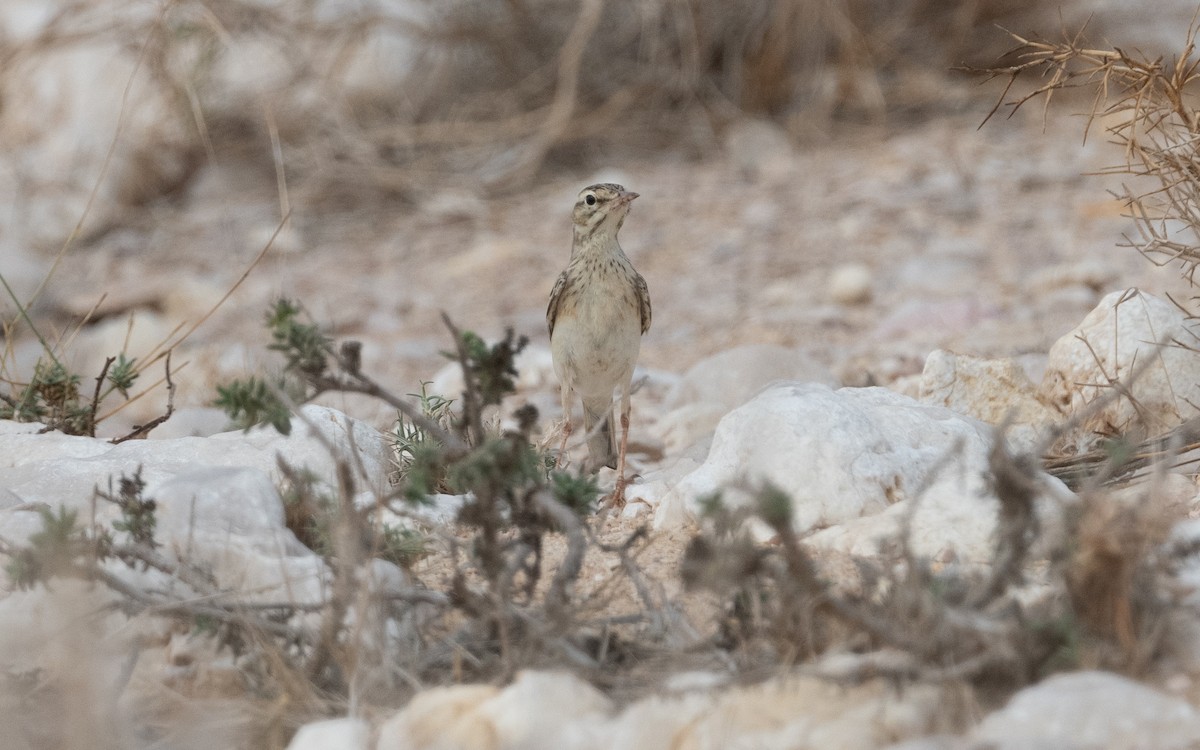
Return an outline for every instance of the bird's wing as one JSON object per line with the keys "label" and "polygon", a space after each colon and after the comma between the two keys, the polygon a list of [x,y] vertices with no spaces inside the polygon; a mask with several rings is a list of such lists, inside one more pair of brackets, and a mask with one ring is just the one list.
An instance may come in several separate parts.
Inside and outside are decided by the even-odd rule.
{"label": "bird's wing", "polygon": [[634,284],[639,307],[641,323],[641,331],[643,335],[650,329],[652,316],[651,302],[647,284],[644,278],[639,274],[635,273]]}
{"label": "bird's wing", "polygon": [[550,335],[552,336],[558,315],[560,305],[567,290],[570,284],[570,278],[568,270],[563,271],[559,276],[552,290],[549,301],[546,314],[546,318]]}

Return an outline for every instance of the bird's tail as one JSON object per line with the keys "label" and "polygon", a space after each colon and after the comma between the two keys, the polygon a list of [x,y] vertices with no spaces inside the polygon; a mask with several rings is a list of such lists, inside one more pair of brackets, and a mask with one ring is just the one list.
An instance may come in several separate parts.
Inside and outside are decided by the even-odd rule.
{"label": "bird's tail", "polygon": [[[583,400],[584,414],[584,426],[588,436],[588,471],[594,471],[604,466],[616,468],[617,460],[612,414],[613,410],[611,397],[592,401]],[[597,423],[602,425],[597,428]]]}

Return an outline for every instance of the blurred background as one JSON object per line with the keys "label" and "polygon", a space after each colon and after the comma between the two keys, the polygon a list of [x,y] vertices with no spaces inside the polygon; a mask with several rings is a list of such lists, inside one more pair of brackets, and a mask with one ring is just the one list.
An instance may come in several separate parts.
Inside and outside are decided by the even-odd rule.
{"label": "blurred background", "polygon": [[[1138,284],[1154,291],[1186,289],[1170,269],[1158,270],[1118,244],[1129,225],[1096,172],[1122,156],[1072,114],[1089,106],[1060,96],[1045,117],[1040,104],[984,122],[1005,86],[962,68],[995,66],[1016,43],[1005,31],[1056,38],[1074,34],[1155,56],[1181,49],[1196,5],[1175,0],[1136,4],[1113,0],[637,0],[6,0],[0,7],[0,261],[4,381],[27,380],[47,344],[86,377],[96,377],[106,357],[122,351],[145,362],[173,347],[182,418],[155,435],[214,431],[222,418],[206,409],[215,384],[269,364],[262,315],[279,294],[295,297],[337,336],[363,340],[365,366],[400,394],[439,372],[448,340],[439,313],[490,338],[510,327],[532,340],[534,390],[546,375],[544,305],[570,247],[569,211],[579,188],[600,180],[617,181],[642,194],[623,230],[622,244],[650,284],[656,314],[641,359],[648,370],[679,373],[704,357],[751,343],[803,349],[847,384],[905,384],[935,346],[988,356],[1021,356],[1035,378],[1045,349],[1110,290]],[[162,412],[161,388],[113,417],[111,433]]]}

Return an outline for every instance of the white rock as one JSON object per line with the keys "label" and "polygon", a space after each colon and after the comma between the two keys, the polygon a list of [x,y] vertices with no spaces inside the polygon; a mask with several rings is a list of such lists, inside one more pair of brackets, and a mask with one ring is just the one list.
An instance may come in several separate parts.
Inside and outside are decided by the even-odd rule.
{"label": "white rock", "polygon": [[557,380],[554,373],[552,353],[549,348],[531,345],[527,345],[517,356],[514,361],[514,365],[518,372],[516,383],[518,390],[536,390],[551,384],[557,385]]}
{"label": "white rock", "polygon": [[971,737],[976,743],[1000,750],[1091,750],[1095,748],[1122,750],[1193,748],[1200,742],[1200,714],[1188,703],[1126,678],[1106,672],[1086,671],[1053,676],[1016,694],[1004,708],[986,717]]}
{"label": "white rock", "polygon": [[1022,448],[1032,448],[1041,428],[1059,421],[1062,417],[1059,413],[1039,400],[1036,387],[1019,363],[1010,359],[986,359],[936,350],[927,357],[920,383],[920,400],[925,403],[946,407],[954,412],[975,418],[993,425],[1008,423],[1010,427],[1009,437]]}
{"label": "white rock", "polygon": [[0,511],[12,510],[25,504],[22,498],[6,488],[0,488]]}
{"label": "white rock", "polygon": [[213,56],[206,73],[209,79],[209,106],[219,109],[235,110],[249,108],[253,102],[283,89],[295,72],[294,65],[289,59],[288,44],[297,41],[259,33],[244,33],[235,37],[226,35],[221,45],[214,45]]}
{"label": "white rock", "polygon": [[697,692],[669,698],[654,696],[641,700],[626,708],[613,722],[608,748],[644,748],[648,750],[662,748],[686,748],[696,750],[696,745],[681,742],[691,727],[712,711],[716,701],[715,696],[706,692]]}
{"label": "white rock", "polygon": [[1118,380],[1129,392],[1098,411],[1085,425],[1095,433],[1123,433],[1139,426],[1156,435],[1200,413],[1200,355],[1188,348],[1200,346],[1200,326],[1173,304],[1138,290],[1108,294],[1077,328],[1060,338],[1051,349],[1040,391],[1043,400],[1072,415],[1113,390],[1109,384]]}
{"label": "white rock", "polygon": [[[105,490],[122,475],[130,476],[141,467],[146,486],[143,495],[158,502],[157,536],[167,553],[209,567],[221,585],[253,589],[255,598],[270,599],[286,595],[298,601],[314,601],[321,597],[328,571],[321,559],[301,545],[284,525],[283,506],[275,484],[281,477],[275,461],[280,456],[297,468],[307,468],[329,491],[336,486],[336,456],[347,456],[351,466],[365,469],[358,478],[364,498],[386,483],[387,449],[383,436],[370,427],[328,408],[309,406],[301,410],[307,422],[294,418],[292,435],[285,437],[268,428],[210,437],[128,442],[116,446],[101,440],[52,434],[31,434],[38,426],[0,422],[0,487],[26,503],[42,503],[54,509],[62,505],[90,515],[94,488]],[[0,513],[0,536],[19,544],[40,527],[40,518],[32,511]],[[116,518],[115,504],[97,502],[94,513],[101,522]]]}
{"label": "white rock", "polygon": [[250,600],[314,603],[324,599],[330,572],[323,561],[299,542],[291,531],[285,528],[282,501],[271,479],[262,471],[246,468],[208,468],[185,473],[148,488],[146,494],[158,502],[159,536],[176,556],[209,571],[222,587],[241,592]]}
{"label": "white rock", "polygon": [[[175,539],[211,535],[244,537],[248,540],[258,540],[254,544],[277,548],[280,542],[271,539],[271,534],[284,526],[284,511],[279,492],[267,474],[257,469],[247,468],[206,467],[182,472],[171,478],[148,487],[159,506],[158,515],[158,528]],[[299,552],[292,542],[287,552]]]}
{"label": "white rock", "polygon": [[702,359],[689,369],[668,396],[667,403],[670,408],[692,403],[717,404],[729,409],[735,408],[757,394],[766,386],[777,381],[807,381],[835,387],[839,382],[829,369],[804,352],[775,345],[753,344],[736,347]]}
{"label": "white rock", "polygon": [[376,750],[458,750],[507,749],[518,750],[599,749],[610,745],[600,741],[612,708],[611,701],[587,683],[567,673],[526,670],[518,674],[513,683],[502,690],[486,685],[472,685],[433,689],[420,693],[401,711],[382,725]]}
{"label": "white rock", "polygon": [[115,446],[103,440],[52,433],[33,435],[41,426],[0,421],[0,487],[6,487],[27,501],[70,506],[90,503],[92,487],[142,466],[149,491],[157,483],[202,467],[252,467],[273,478],[278,478],[277,455],[297,467],[306,467],[329,487],[336,487],[336,456],[352,457],[351,466],[362,461],[362,478],[369,483],[384,482],[389,463],[388,447],[384,436],[373,428],[332,409],[310,405],[302,408],[302,414],[313,423],[319,439],[306,422],[294,417],[292,433],[286,437],[267,427],[218,434],[208,438],[183,438],[155,441],[129,441]]}
{"label": "white rock", "polygon": [[424,502],[417,505],[405,506],[403,515],[397,514],[385,509],[380,516],[388,523],[403,528],[413,527],[415,522],[433,525],[445,525],[453,523],[461,509],[472,497],[470,493],[458,495],[436,493],[427,496]]}
{"label": "white rock", "polygon": [[[76,670],[80,665],[61,664],[64,649],[86,643],[86,648],[95,658],[95,663],[89,666],[98,667],[101,660],[109,660],[113,655],[95,647],[93,635],[100,632],[111,633],[129,621],[122,616],[110,622],[102,618],[93,622],[97,629],[85,637],[81,631],[68,625],[90,617],[110,605],[114,597],[106,590],[83,581],[60,580],[55,582],[53,591],[40,587],[28,590],[8,590],[0,600],[0,669],[10,673],[25,673],[54,664]],[[118,665],[114,662],[110,666],[114,668],[113,674],[91,675],[103,679],[113,676]]]}
{"label": "white rock", "polygon": [[867,265],[860,263],[847,263],[835,267],[830,274],[828,282],[828,293],[831,300],[837,303],[847,305],[855,305],[862,304],[870,300],[872,293],[873,274]]}
{"label": "white rock", "polygon": [[[655,509],[660,507],[664,498],[678,485],[679,481],[699,468],[703,461],[703,456],[684,455],[665,467],[649,472],[626,487],[627,504],[623,515],[627,517],[641,516],[648,509]],[[674,527],[683,525],[689,521],[680,507],[678,515],[656,521],[659,525]]]}
{"label": "white rock", "polygon": [[164,316],[146,309],[137,309],[126,314],[104,319],[97,324],[83,328],[76,337],[72,350],[75,357],[71,364],[74,370],[83,373],[91,383],[100,373],[107,358],[123,354],[130,358],[142,359],[161,348],[171,335],[173,326]]}
{"label": "white rock", "polygon": [[427,393],[439,395],[452,400],[460,400],[465,388],[465,382],[461,366],[456,362],[451,362],[442,366],[433,376],[427,389]]}
{"label": "white rock", "polygon": [[939,407],[924,405],[882,388],[832,390],[819,384],[777,384],[726,416],[718,426],[707,461],[666,493],[656,511],[655,523],[660,526],[695,518],[699,512],[698,499],[719,489],[733,506],[751,501],[744,485],[770,481],[793,498],[793,526],[799,533],[824,528],[807,539],[810,544],[853,554],[877,554],[881,540],[897,533],[906,514],[912,513],[910,542],[916,554],[934,557],[951,551],[960,559],[983,562],[990,558],[990,539],[997,509],[985,479],[992,428]]}
{"label": "white rock", "polygon": [[512,684],[480,706],[479,716],[490,722],[500,747],[527,750],[557,750],[561,748],[599,748],[604,746],[597,741],[613,708],[612,702],[590,684],[568,673],[526,670],[519,673]]}
{"label": "white rock", "polygon": [[886,383],[886,387],[896,392],[909,397],[915,400],[921,400],[921,384],[922,378],[920,374],[908,374],[899,377]]}
{"label": "white rock", "polygon": [[222,410],[211,407],[185,407],[176,409],[169,419],[150,432],[148,437],[153,440],[158,440],[185,437],[202,437],[211,436],[227,430],[229,426],[229,418]]}
{"label": "white rock", "polygon": [[[1168,587],[1176,593],[1177,606],[1168,611],[1166,620],[1168,636],[1163,643],[1164,652],[1162,663],[1194,677],[1200,670],[1200,618],[1194,616],[1200,606],[1200,556],[1195,551],[1200,548],[1200,518],[1188,518],[1173,524],[1167,541],[1158,552],[1168,562],[1166,568],[1170,576]],[[1179,494],[1186,489],[1182,482],[1159,483],[1165,492],[1164,509],[1168,514],[1178,509]],[[1146,494],[1154,493],[1157,499],[1161,491],[1151,483],[1142,487]],[[1189,505],[1194,510],[1199,499],[1192,483]],[[1147,499],[1130,496],[1124,501],[1132,503]],[[1172,480],[1178,475],[1168,474],[1163,479]]]}
{"label": "white rock", "polygon": [[488,211],[488,204],[478,192],[470,190],[450,188],[445,190],[440,190],[422,199],[420,206],[420,214],[423,219],[435,222],[445,222],[458,221],[479,222],[486,218]]}
{"label": "white rock", "polygon": [[288,750],[368,750],[370,729],[366,722],[353,718],[339,718],[311,723],[301,726],[288,745]]}
{"label": "white rock", "polygon": [[376,750],[496,750],[499,746],[495,738],[491,724],[478,713],[479,708],[488,700],[499,694],[500,688],[489,685],[460,685],[425,690],[419,693],[399,712],[383,723],[379,730]]}
{"label": "white rock", "polygon": [[694,364],[670,390],[665,402],[670,411],[657,422],[657,433],[664,442],[668,454],[678,455],[700,440],[705,440],[727,412],[745,402],[771,383],[782,381],[808,381],[834,386],[838,384],[837,378],[824,366],[803,352],[775,345],[756,344],[736,347],[708,357]]}
{"label": "white rock", "polygon": [[686,452],[693,446],[706,440],[729,409],[722,403],[698,402],[684,405],[674,409],[661,417],[655,425],[655,431],[663,442],[665,455],[679,455]]}
{"label": "white rock", "polygon": [[856,686],[837,685],[817,678],[789,678],[715,694],[709,693],[686,695],[679,698],[648,698],[629,707],[618,718],[606,747],[687,748],[694,750],[716,750],[726,748],[754,748],[758,750],[847,750],[879,746],[882,742],[926,733],[943,707],[939,702],[939,690],[926,686],[899,693],[879,680]]}

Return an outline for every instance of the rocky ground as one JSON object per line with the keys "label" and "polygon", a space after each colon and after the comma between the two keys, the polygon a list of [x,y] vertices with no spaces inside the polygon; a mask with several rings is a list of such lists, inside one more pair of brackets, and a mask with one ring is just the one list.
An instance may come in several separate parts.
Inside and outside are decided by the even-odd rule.
{"label": "rocky ground", "polygon": [[[226,586],[319,602],[326,569],[282,527],[273,457],[277,449],[329,464],[314,438],[224,434],[224,418],[209,406],[217,384],[271,364],[261,316],[278,295],[294,297],[335,336],[364,342],[364,368],[398,393],[416,391],[423,380],[454,397],[459,378],[441,353],[450,343],[440,315],[493,340],[509,328],[530,339],[512,409],[526,402],[538,405],[547,440],[559,408],[543,314],[549,290],[569,251],[569,209],[582,185],[618,181],[641,194],[622,232],[622,245],[650,284],[655,323],[643,342],[632,434],[636,483],[625,517],[608,521],[601,538],[616,541],[645,521],[658,530],[641,562],[669,596],[678,594],[678,560],[696,519],[695,497],[749,474],[773,477],[803,501],[797,525],[833,571],[851,555],[872,555],[922,487],[928,500],[913,522],[918,551],[944,565],[988,560],[990,497],[979,482],[991,432],[969,417],[999,422],[991,391],[954,392],[970,362],[942,353],[921,380],[933,351],[1012,361],[1001,404],[1050,410],[1025,421],[1034,426],[1053,412],[1052,378],[1085,381],[1050,350],[1110,294],[1131,288],[1186,303],[1195,292],[1173,267],[1159,268],[1120,243],[1133,226],[1111,194],[1120,179],[1092,174],[1122,160],[1097,123],[1085,142],[1079,102],[1064,97],[1044,117],[1038,106],[981,125],[1001,87],[963,79],[937,82],[941,104],[931,117],[840,127],[799,142],[774,125],[748,119],[711,138],[705,150],[618,153],[597,170],[548,170],[535,186],[488,199],[468,190],[431,191],[412,205],[375,200],[329,209],[299,204],[260,264],[251,265],[279,224],[281,197],[277,176],[232,158],[208,164],[172,201],[150,204],[71,246],[32,312],[44,331],[63,332],[73,366],[90,374],[114,351],[142,357],[175,331],[199,325],[175,350],[178,413],[143,444],[113,448],[100,441],[43,436],[11,423],[0,428],[0,537],[13,544],[37,531],[37,503],[70,502],[84,511],[103,476],[142,464],[163,514],[159,531],[168,548],[202,556]],[[657,694],[628,704],[567,675],[529,671],[508,686],[465,686],[424,693],[401,713],[305,727],[294,748],[424,747],[451,724],[461,747],[867,747],[909,740],[903,747],[1188,747],[1200,740],[1195,655],[1153,673],[1149,687],[1103,671],[1082,671],[1041,681],[1003,706],[938,685],[898,694],[880,680],[844,689],[807,675],[725,690],[720,675],[686,675]],[[214,725],[188,714],[189,700],[257,718],[230,722],[229,737],[264,714],[260,703],[247,708],[243,662],[190,635],[140,624],[133,638],[115,614],[96,626],[114,653],[86,655],[90,677],[54,689],[150,726],[176,716],[174,747],[194,747]],[[84,658],[76,640],[38,637],[104,603],[87,590],[68,604],[45,593],[9,592],[0,602],[6,673],[24,677]],[[356,450],[381,474],[390,456],[375,430],[390,430],[395,412],[361,398],[328,395],[320,403],[355,417]],[[0,270],[27,295],[49,268],[53,254],[7,243]],[[101,432],[115,435],[162,412],[161,388],[107,419]],[[1178,474],[1164,493],[1172,520],[1185,521],[1197,505],[1192,477]],[[42,347],[26,330],[7,341],[6,372],[27,373]],[[930,467],[948,450],[963,450],[962,475],[938,478]],[[614,563],[591,558],[581,579],[602,590]],[[101,682],[135,674],[117,706],[105,703]],[[1150,330],[1191,326],[1151,303]],[[27,696],[0,705],[5,722],[22,726]],[[446,563],[433,558],[416,567],[417,575],[437,579]],[[344,424],[337,412],[313,411],[335,437]],[[1129,21],[1125,9],[1098,5],[1114,29]],[[635,591],[606,592],[615,610],[635,603]],[[1139,39],[1161,40],[1164,30],[1148,22],[1133,28]],[[820,425],[821,436],[808,442],[785,425]],[[523,707],[552,700],[562,707],[533,718]],[[1167,380],[1171,408],[1192,398]],[[196,496],[211,504],[214,518],[197,520]],[[1046,506],[1067,491],[1047,478]],[[395,584],[394,571],[380,565],[377,586]],[[754,396],[777,379],[807,383],[779,388]],[[72,322],[93,309],[92,323],[75,332]],[[125,670],[131,639],[143,656]],[[833,391],[876,384],[890,390]]]}

